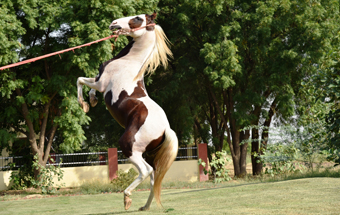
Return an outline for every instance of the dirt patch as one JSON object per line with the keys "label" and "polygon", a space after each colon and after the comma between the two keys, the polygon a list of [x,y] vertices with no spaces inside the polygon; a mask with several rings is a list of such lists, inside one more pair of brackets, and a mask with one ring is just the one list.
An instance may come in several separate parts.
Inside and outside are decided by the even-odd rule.
{"label": "dirt patch", "polygon": [[32,194],[34,195],[29,195],[24,198],[28,198],[26,199],[34,198],[41,198],[44,196],[40,194]]}
{"label": "dirt patch", "polygon": [[29,189],[21,190],[6,190],[0,191],[0,196],[9,195],[20,195],[34,193],[38,193],[39,191],[38,189],[32,188],[27,188]]}

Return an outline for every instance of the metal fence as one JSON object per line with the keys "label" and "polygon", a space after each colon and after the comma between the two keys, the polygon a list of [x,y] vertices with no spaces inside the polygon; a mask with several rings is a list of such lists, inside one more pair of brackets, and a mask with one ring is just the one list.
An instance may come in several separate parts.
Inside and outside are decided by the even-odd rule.
{"label": "metal fence", "polygon": [[[108,152],[95,152],[91,153],[83,153],[61,154],[55,154],[51,153],[50,158],[47,163],[47,165],[60,165],[60,167],[71,167],[84,166],[103,165],[107,165],[108,156]],[[4,171],[10,169],[15,170],[23,166],[26,161],[22,156],[15,156],[13,157],[0,157],[0,171]],[[185,148],[179,148],[176,160],[189,160],[198,159],[197,152],[197,147],[187,147]],[[121,151],[118,151],[118,163],[120,164],[129,162],[128,161]]]}
{"label": "metal fence", "polygon": [[51,154],[50,157],[52,157],[48,160],[47,165],[60,165],[60,167],[70,167],[83,166],[102,165],[106,165],[107,161],[107,152],[95,152],[91,153],[82,153],[62,154]]}
{"label": "metal fence", "polygon": [[23,166],[24,162],[23,156],[13,156],[11,157],[0,157],[0,171],[4,171],[9,169],[12,168],[16,169],[22,166]]}
{"label": "metal fence", "polygon": [[178,153],[176,158],[177,162],[179,160],[193,160],[198,159],[197,151],[197,147],[187,147],[185,148],[180,148],[178,149]]}

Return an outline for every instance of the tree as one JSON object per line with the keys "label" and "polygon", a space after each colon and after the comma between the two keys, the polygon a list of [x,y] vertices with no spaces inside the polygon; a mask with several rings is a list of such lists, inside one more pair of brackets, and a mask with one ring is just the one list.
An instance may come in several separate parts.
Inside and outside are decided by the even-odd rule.
{"label": "tree", "polygon": [[318,90],[317,98],[325,103],[329,108],[324,110],[328,112],[325,117],[323,117],[328,136],[328,150],[330,153],[330,159],[335,161],[336,165],[340,165],[340,60],[339,39],[340,38],[336,37],[335,48],[328,53],[325,62],[319,66],[319,72],[315,75],[314,80],[314,85]]}
{"label": "tree", "polygon": [[[278,0],[262,1],[203,1],[199,0],[183,1],[168,0],[160,2],[159,6],[163,12],[162,25],[168,31],[168,35],[174,46],[173,51],[175,59],[172,69],[183,77],[180,81],[193,83],[190,94],[194,98],[186,102],[199,119],[199,124],[204,125],[208,122],[212,131],[214,149],[218,150],[222,148],[225,138],[228,142],[233,160],[235,175],[239,177],[246,174],[246,155],[250,137],[261,141],[252,142],[252,153],[261,153],[261,148],[265,148],[268,132],[259,132],[256,126],[269,127],[273,119],[274,115],[283,122],[294,114],[295,102],[295,95],[299,91],[301,81],[316,71],[315,64],[319,64],[325,53],[333,48],[330,42],[338,29],[338,1],[298,1],[292,0],[283,2]],[[259,174],[262,169],[262,165],[252,156],[253,174]],[[251,131],[242,128],[254,125]]]}
{"label": "tree", "polygon": [[[59,150],[69,152],[80,149],[80,143],[85,140],[84,133],[82,126],[89,123],[90,119],[79,107],[76,96],[76,77],[85,75],[93,77],[97,74],[99,65],[112,57],[112,51],[120,50],[128,41],[122,37],[113,46],[113,42],[107,41],[57,56],[52,57],[21,66],[2,71],[0,75],[1,86],[0,131],[0,144],[1,148],[8,146],[8,142],[14,139],[18,133],[25,134],[30,144],[32,154],[38,156],[40,166],[45,167],[50,151],[52,143],[56,140],[60,140]],[[108,28],[109,24],[116,18],[145,11],[151,12],[157,1],[142,1],[126,3],[119,1],[106,1],[102,0],[88,1],[55,1],[47,0],[9,1],[5,0],[0,3],[0,12],[2,28],[0,28],[0,36],[2,41],[1,50],[0,65],[4,65],[22,60],[27,59],[93,41],[107,36],[111,33]]]}

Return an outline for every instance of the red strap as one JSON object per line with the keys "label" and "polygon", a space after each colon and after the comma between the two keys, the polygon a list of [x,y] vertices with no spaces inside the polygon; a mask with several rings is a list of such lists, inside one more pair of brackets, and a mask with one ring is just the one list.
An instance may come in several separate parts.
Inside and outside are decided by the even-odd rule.
{"label": "red strap", "polygon": [[[61,53],[67,52],[72,50],[74,52],[75,49],[78,49],[83,47],[92,45],[92,44],[100,42],[105,40],[110,39],[114,37],[118,38],[119,34],[117,35],[111,35],[107,37],[101,39],[88,43],[78,46],[63,50],[48,54],[34,58],[26,60],[12,64],[6,66],[0,67],[0,70],[2,70],[14,67],[25,64],[30,63],[35,61],[40,60],[44,58],[50,57],[58,54],[60,56]],[[130,32],[136,31],[147,27],[150,26],[154,26],[155,24],[153,23],[139,28],[131,29]]]}

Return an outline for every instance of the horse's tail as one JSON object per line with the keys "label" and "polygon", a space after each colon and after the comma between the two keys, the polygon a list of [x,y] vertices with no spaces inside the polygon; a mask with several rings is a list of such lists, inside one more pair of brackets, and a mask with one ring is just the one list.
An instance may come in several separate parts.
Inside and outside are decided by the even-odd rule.
{"label": "horse's tail", "polygon": [[166,173],[172,164],[176,157],[178,152],[178,141],[177,137],[175,133],[172,129],[168,128],[165,131],[165,139],[161,147],[157,153],[154,160],[155,171],[154,176],[154,194],[156,201],[158,205],[161,205],[160,194],[161,196],[161,183]]}

